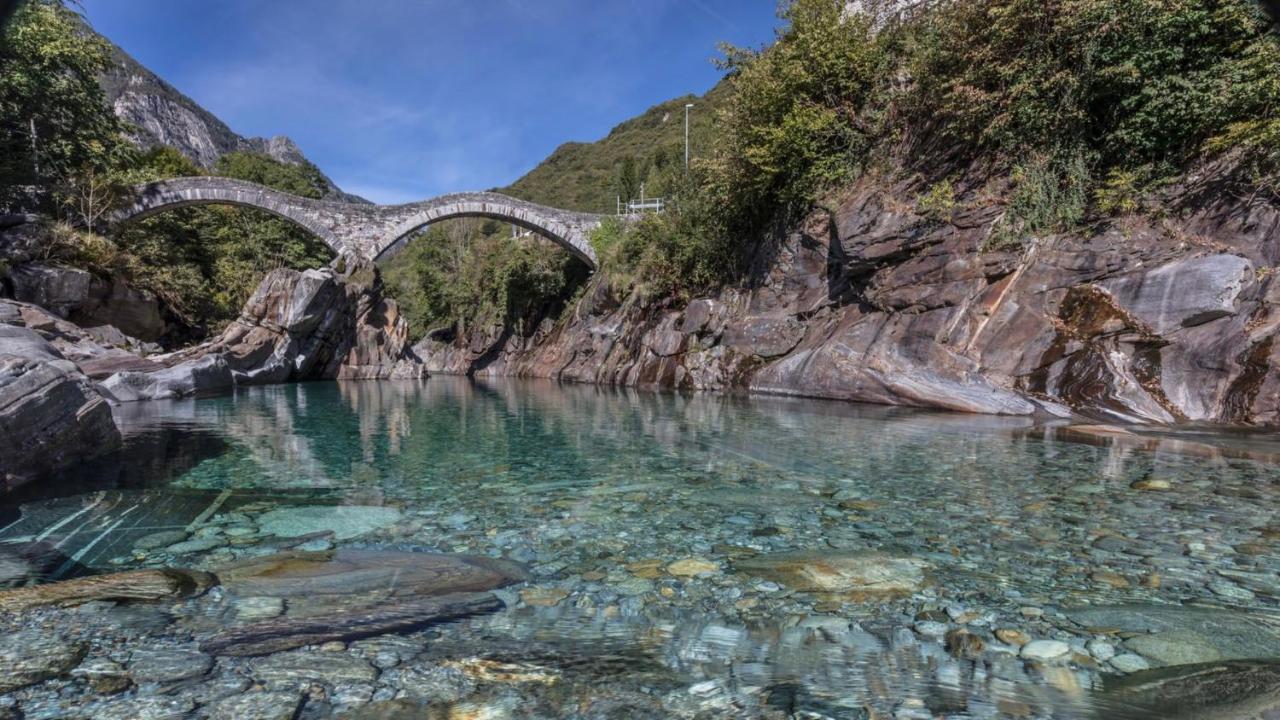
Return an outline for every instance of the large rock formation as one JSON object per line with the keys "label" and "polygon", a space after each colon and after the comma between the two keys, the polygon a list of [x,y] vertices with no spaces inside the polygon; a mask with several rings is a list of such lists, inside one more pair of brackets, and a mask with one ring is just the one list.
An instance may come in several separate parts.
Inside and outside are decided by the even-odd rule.
{"label": "large rock formation", "polygon": [[152,294],[132,287],[121,277],[105,279],[82,269],[53,266],[37,262],[20,264],[9,271],[7,279],[15,299],[41,306],[84,327],[112,326],[129,336],[150,342],[159,341],[167,329],[160,301]]}
{"label": "large rock formation", "polygon": [[1016,250],[992,249],[990,237],[1005,210],[998,198],[1008,195],[981,178],[959,184],[955,207],[943,219],[919,205],[930,184],[916,175],[895,181],[869,175],[848,191],[833,213],[815,213],[802,228],[764,249],[749,285],[685,303],[616,298],[601,276],[558,321],[546,320],[529,336],[492,327],[448,342],[426,339],[415,348],[432,371],[531,376],[613,384],[758,391],[1001,414],[1077,414],[1123,421],[1280,425],[1280,283],[1273,271],[1280,256],[1280,206],[1261,196],[1243,200],[1203,184],[1222,176],[1206,170],[1199,186],[1176,188],[1157,200],[1167,213],[1105,220],[1083,232],[1030,239]]}
{"label": "large rock formation", "polygon": [[224,358],[238,384],[256,384],[323,379],[401,379],[425,377],[425,368],[409,348],[407,324],[394,301],[383,297],[382,279],[373,263],[350,257],[340,257],[326,269],[302,271],[279,269],[268,273],[238,317],[216,340],[162,358],[166,362],[178,362],[218,355]]}
{"label": "large rock formation", "polygon": [[11,324],[0,324],[0,490],[7,490],[46,474],[119,449],[121,436],[113,421],[109,406],[87,378],[51,344],[34,330]]}

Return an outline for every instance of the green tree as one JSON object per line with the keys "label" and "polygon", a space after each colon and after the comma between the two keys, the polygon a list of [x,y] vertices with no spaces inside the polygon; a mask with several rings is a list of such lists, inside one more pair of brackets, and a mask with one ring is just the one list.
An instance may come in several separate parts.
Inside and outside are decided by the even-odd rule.
{"label": "green tree", "polygon": [[28,0],[20,6],[0,35],[0,185],[46,184],[51,186],[68,181],[74,173],[104,173],[122,162],[130,149],[121,133],[122,125],[107,106],[97,77],[111,62],[107,43],[87,32],[82,19],[57,0]]}
{"label": "green tree", "polygon": [[725,46],[727,68],[734,93],[726,109],[720,113],[717,151],[710,167],[709,182],[735,220],[745,220],[748,228],[780,212],[791,217],[809,210],[816,194],[849,180],[863,165],[880,124],[875,100],[889,73],[889,57],[867,16],[846,12],[844,0],[794,0],[782,4],[780,16],[787,24],[771,47],[757,51]]}

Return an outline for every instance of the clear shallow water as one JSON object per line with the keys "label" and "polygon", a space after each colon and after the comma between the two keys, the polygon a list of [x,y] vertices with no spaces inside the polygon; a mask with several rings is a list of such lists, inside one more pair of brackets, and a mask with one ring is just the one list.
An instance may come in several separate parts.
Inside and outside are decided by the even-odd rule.
{"label": "clear shallow water", "polygon": [[[528,565],[534,581],[502,592],[508,610],[432,631],[425,657],[445,660],[465,654],[547,668],[560,683],[481,691],[457,703],[486,703],[512,716],[559,716],[583,703],[572,688],[623,707],[620,716],[701,716],[894,717],[1122,717],[1098,692],[1107,664],[1083,648],[1089,638],[1122,647],[1127,637],[1090,634],[1060,613],[1086,605],[1195,603],[1266,613],[1279,605],[1276,443],[1264,436],[1119,437],[1037,426],[1026,419],[990,418],[792,399],[685,396],[535,382],[490,382],[436,377],[424,383],[324,383],[251,389],[226,398],[126,406],[117,412],[129,444],[125,461],[29,490],[0,507],[0,547],[21,556],[26,569],[8,584],[149,565],[213,567],[255,551],[255,534],[231,538],[215,528],[230,515],[250,530],[266,532],[269,512],[338,506],[367,524],[337,543],[499,555]],[[834,557],[869,549],[927,564],[927,581],[903,597],[869,597],[801,591],[739,569],[751,559],[798,551]],[[997,628],[1074,642],[1078,662],[1038,665],[1019,659],[1017,646],[990,637]],[[184,554],[134,547],[150,534],[184,529],[216,541]],[[934,630],[967,627],[986,639],[982,651],[957,659]],[[696,576],[671,571],[670,562],[693,559],[712,568]]]}

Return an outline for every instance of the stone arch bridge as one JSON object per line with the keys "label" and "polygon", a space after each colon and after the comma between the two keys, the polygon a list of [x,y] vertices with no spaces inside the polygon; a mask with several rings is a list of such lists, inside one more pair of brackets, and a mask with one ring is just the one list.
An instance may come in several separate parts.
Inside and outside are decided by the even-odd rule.
{"label": "stone arch bridge", "polygon": [[209,204],[226,204],[257,208],[291,221],[318,237],[337,253],[354,254],[374,261],[415,231],[433,222],[452,218],[469,217],[489,218],[511,223],[546,236],[578,257],[594,271],[597,267],[597,258],[589,242],[590,232],[600,224],[602,216],[556,209],[489,192],[456,193],[403,205],[380,205],[314,200],[293,195],[250,182],[218,177],[187,177],[151,183],[134,188],[134,204],[111,215],[107,223],[109,229],[173,208]]}

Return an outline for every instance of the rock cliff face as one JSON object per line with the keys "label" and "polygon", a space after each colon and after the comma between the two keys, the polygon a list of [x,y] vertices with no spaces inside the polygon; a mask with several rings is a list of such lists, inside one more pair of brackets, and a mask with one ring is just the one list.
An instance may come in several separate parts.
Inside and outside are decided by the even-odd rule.
{"label": "rock cliff face", "polygon": [[32,261],[15,267],[7,275],[14,299],[39,305],[83,327],[113,326],[126,335],[148,342],[157,341],[165,334],[167,327],[159,300],[152,294],[132,287],[120,277],[105,279],[82,269],[52,266]]}
{"label": "rock cliff face", "polygon": [[217,355],[225,359],[237,383],[257,384],[322,379],[400,379],[425,377],[425,369],[409,347],[408,326],[395,302],[384,297],[381,276],[372,262],[341,256],[325,269],[300,272],[281,268],[268,274],[243,309],[240,316],[216,340],[162,358],[166,362],[180,362]]}
{"label": "rock cliff face", "polygon": [[118,450],[121,438],[107,403],[83,374],[37,331],[16,325],[0,324],[0,491],[6,491],[43,475]]}
{"label": "rock cliff face", "polygon": [[652,304],[615,298],[606,278],[596,277],[581,300],[556,321],[545,320],[530,337],[492,329],[447,342],[427,339],[415,348],[431,371],[545,377],[597,383],[721,390],[735,389],[988,413],[1078,415],[1117,421],[1280,425],[1280,283],[1273,272],[1280,259],[1280,207],[1261,198],[1242,201],[1204,184],[1181,187],[1158,200],[1168,211],[1163,217],[1135,216],[1101,222],[1084,232],[1033,239],[1015,251],[991,251],[989,237],[1003,210],[989,184],[960,184],[956,208],[943,219],[919,206],[928,184],[916,178],[894,181],[869,176],[848,191],[833,212],[812,215],[802,228],[765,249],[750,282],[712,297]]}

